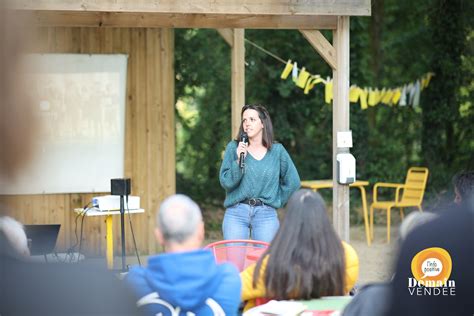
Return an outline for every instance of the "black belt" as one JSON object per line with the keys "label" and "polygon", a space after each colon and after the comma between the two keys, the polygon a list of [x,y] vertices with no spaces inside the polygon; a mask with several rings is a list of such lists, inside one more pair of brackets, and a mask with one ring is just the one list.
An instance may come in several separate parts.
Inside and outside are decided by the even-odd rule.
{"label": "black belt", "polygon": [[249,198],[251,199],[246,199],[240,202],[241,203],[247,204],[251,206],[262,206],[264,203],[259,199],[253,198]]}

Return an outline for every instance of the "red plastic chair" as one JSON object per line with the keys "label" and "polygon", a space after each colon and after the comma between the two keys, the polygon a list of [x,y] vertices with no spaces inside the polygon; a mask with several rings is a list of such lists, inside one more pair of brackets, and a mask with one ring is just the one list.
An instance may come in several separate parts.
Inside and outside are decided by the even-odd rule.
{"label": "red plastic chair", "polygon": [[251,264],[256,262],[266,250],[270,244],[266,242],[255,240],[222,240],[207,245],[203,248],[212,250],[217,263],[229,262],[234,264],[239,269],[237,270],[242,271]]}

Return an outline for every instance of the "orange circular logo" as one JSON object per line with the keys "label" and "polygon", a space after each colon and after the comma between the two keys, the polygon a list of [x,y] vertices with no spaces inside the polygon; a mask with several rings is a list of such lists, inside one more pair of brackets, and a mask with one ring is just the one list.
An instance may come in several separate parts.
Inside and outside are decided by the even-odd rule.
{"label": "orange circular logo", "polygon": [[445,285],[451,274],[452,268],[452,260],[450,254],[445,249],[437,247],[433,247],[431,248],[427,248],[417,253],[412,260],[411,265],[411,270],[414,277],[419,283],[427,287],[436,287]]}

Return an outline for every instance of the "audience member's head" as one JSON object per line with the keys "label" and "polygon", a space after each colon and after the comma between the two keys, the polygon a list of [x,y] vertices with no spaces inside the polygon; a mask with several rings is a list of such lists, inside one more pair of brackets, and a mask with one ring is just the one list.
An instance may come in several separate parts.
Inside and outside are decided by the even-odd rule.
{"label": "audience member's head", "polygon": [[[286,207],[286,215],[275,237],[265,255],[270,255],[265,273],[265,283],[268,296],[277,299],[309,299],[323,296],[344,295],[344,287],[345,265],[343,246],[328,218],[324,201],[318,193],[304,189],[296,192],[291,196]],[[263,259],[262,257],[257,264],[254,276],[255,285]]]}
{"label": "audience member's head", "polygon": [[401,241],[405,240],[409,233],[410,233],[416,228],[438,217],[435,213],[414,211],[406,216],[402,222],[400,226],[399,232],[400,240]]}
{"label": "audience member's head", "polygon": [[23,225],[19,222],[12,218],[7,216],[2,216],[0,219],[0,255],[20,259],[28,257],[30,254],[28,246],[27,237],[25,233]]}
{"label": "audience member's head", "polygon": [[454,176],[452,182],[453,182],[455,197],[454,201],[456,204],[460,204],[463,202],[469,202],[473,203],[474,197],[474,171],[461,171]]}
{"label": "audience member's head", "polygon": [[[442,212],[434,219],[418,227],[406,237],[401,246],[399,255],[396,259],[395,271],[390,293],[387,316],[412,315],[464,315],[468,311],[474,311],[474,305],[472,285],[474,281],[474,271],[472,267],[473,259],[472,246],[474,242],[473,226],[474,220],[474,210],[472,205],[465,203],[451,207],[452,212]],[[437,265],[439,273],[429,274],[425,266],[431,257],[442,261],[442,266]],[[423,272],[420,276],[416,271]],[[421,251],[425,253],[423,258]],[[430,267],[434,267],[432,262]]]}
{"label": "audience member's head", "polygon": [[158,242],[164,246],[166,250],[171,252],[191,250],[200,248],[204,239],[204,225],[201,212],[199,207],[195,202],[185,195],[177,194],[169,197],[161,204],[156,220],[156,227],[155,234]]}

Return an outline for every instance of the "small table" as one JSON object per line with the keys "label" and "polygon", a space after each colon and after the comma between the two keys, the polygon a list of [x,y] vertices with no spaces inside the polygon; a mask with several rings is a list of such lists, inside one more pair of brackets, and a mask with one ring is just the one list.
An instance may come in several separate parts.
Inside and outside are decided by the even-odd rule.
{"label": "small table", "polygon": [[[368,222],[368,214],[367,207],[366,192],[364,187],[369,185],[369,181],[360,181],[358,180],[348,186],[355,187],[359,189],[361,193],[361,197],[363,210],[364,222],[365,226],[366,236],[368,246],[370,246],[371,242],[370,236],[369,231],[370,233]],[[333,180],[329,179],[327,180],[311,180],[301,181],[301,187],[306,188],[313,189],[311,190],[316,191],[319,189],[333,189]]]}
{"label": "small table", "polygon": [[[77,208],[73,211],[84,216],[106,216],[106,253],[107,265],[109,269],[114,269],[114,255],[113,257],[114,252],[113,247],[114,249],[113,238],[113,215],[120,215],[120,210],[108,211],[101,211],[95,208],[92,208],[84,210],[83,208]],[[135,213],[143,213],[146,211],[143,209],[131,209],[125,211],[126,215],[128,213],[132,214]]]}

